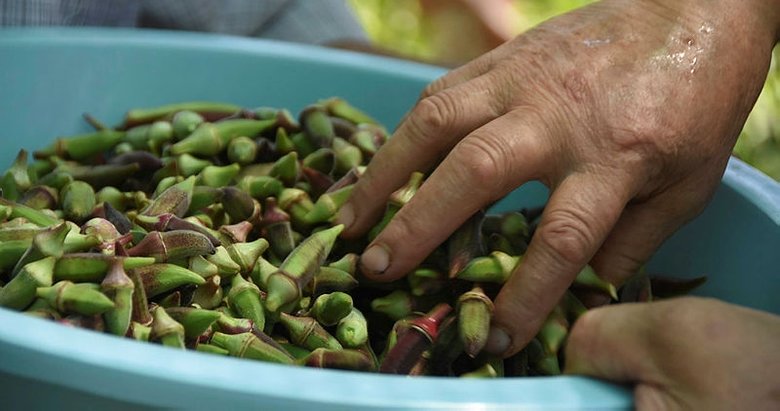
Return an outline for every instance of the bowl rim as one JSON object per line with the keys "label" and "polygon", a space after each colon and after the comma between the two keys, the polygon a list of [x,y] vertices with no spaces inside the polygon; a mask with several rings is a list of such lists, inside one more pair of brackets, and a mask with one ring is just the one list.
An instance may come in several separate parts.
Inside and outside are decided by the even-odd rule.
{"label": "bowl rim", "polygon": [[[13,356],[0,362],[0,370],[67,386],[77,390],[135,402],[148,401],[148,406],[161,404],[138,398],[136,394],[113,390],[109,380],[123,376],[150,390],[164,386],[176,386],[193,392],[199,390],[211,396],[243,394],[251,398],[273,398],[341,407],[359,406],[366,409],[405,408],[492,409],[549,407],[553,408],[594,407],[601,409],[632,409],[631,388],[578,376],[515,378],[485,380],[432,377],[408,377],[329,370],[316,370],[177,351],[152,344],[139,344],[131,340],[85,330],[71,328],[0,308],[0,350],[25,351],[39,359],[58,360],[89,368],[90,379],[64,378],[71,371],[61,370],[59,374],[45,374],[26,366],[23,356]],[[429,82],[447,72],[444,68],[379,56],[315,46],[223,35],[155,30],[88,28],[0,28],[0,57],[5,47],[48,46],[62,44],[107,44],[132,48],[166,47],[206,51],[232,52],[310,61],[322,64],[359,68],[405,76]],[[780,185],[738,159],[731,159],[722,182],[748,198],[780,226]],[[181,398],[159,391],[170,406]],[[201,395],[192,405],[201,406],[210,400]],[[303,389],[307,397],[298,399]]]}

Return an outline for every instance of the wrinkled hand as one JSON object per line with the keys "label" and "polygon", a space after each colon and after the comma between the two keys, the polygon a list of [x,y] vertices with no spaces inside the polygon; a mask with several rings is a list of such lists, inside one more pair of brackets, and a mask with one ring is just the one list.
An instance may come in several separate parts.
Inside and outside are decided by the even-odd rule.
{"label": "wrinkled hand", "polygon": [[638,410],[780,410],[780,385],[777,376],[780,372],[780,352],[777,345],[780,340],[780,317],[714,300],[691,297],[652,303],[624,304],[590,310],[575,323],[569,338],[566,351],[566,373],[587,375],[624,383],[634,383],[635,405]]}
{"label": "wrinkled hand", "polygon": [[498,295],[488,351],[509,356],[524,347],[581,268],[589,261],[601,276],[617,285],[637,270],[673,231],[702,210],[720,179],[737,136],[761,88],[778,30],[778,3],[755,0],[718,0],[709,2],[673,0],[605,0],[547,22],[432,83],[389,141],[373,160],[338,217],[347,237],[359,236],[376,223],[390,194],[405,183],[413,171],[433,171],[423,186],[361,256],[362,272],[376,280],[392,280],[407,274],[472,214],[529,180],[541,180],[552,192],[525,258]]}

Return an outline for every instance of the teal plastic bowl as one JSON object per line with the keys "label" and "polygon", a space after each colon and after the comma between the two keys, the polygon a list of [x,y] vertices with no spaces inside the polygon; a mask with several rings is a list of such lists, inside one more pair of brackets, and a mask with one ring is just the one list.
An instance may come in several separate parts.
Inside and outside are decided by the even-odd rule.
{"label": "teal plastic bowl", "polygon": [[[81,118],[84,111],[115,124],[128,108],[191,100],[219,100],[251,106],[268,105],[298,109],[319,98],[341,95],[391,127],[395,125],[426,84],[443,73],[443,69],[383,58],[297,45],[220,36],[181,33],[95,29],[0,29],[0,167],[8,167],[19,148],[40,148],[57,136],[89,130]],[[291,367],[187,352],[67,327],[0,309],[0,396],[3,409],[55,408],[124,409],[151,408],[313,410],[492,409],[632,409],[631,388],[580,377],[568,377],[483,380],[444,378],[416,378]],[[737,160],[732,160],[714,199],[701,216],[681,230],[660,251],[648,266],[653,271],[689,277],[705,274],[711,277],[700,293],[780,314],[778,271],[780,264],[780,186]],[[529,184],[505,198],[496,208],[500,210],[541,204],[548,194],[540,184]]]}

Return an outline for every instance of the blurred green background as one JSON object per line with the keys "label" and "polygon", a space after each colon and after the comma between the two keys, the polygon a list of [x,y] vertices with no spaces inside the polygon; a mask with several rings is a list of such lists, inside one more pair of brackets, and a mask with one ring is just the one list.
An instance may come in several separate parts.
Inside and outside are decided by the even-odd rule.
{"label": "blurred green background", "polygon": [[[456,66],[494,47],[497,40],[478,23],[471,10],[463,4],[469,1],[437,0],[349,0],[358,17],[376,46],[407,58],[448,66]],[[734,150],[734,154],[780,182],[780,62],[780,45],[775,49],[773,62],[763,91],[746,124]],[[501,11],[511,15],[511,27],[502,27],[504,33],[510,29],[516,35],[553,16],[592,2],[591,0],[496,0],[496,4],[509,4],[512,9]]]}

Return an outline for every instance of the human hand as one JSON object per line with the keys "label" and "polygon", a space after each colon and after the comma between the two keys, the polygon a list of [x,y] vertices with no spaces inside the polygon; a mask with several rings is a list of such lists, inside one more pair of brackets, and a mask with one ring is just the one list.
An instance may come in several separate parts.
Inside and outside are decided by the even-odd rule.
{"label": "human hand", "polygon": [[671,0],[604,0],[547,22],[430,84],[387,144],[376,155],[337,219],[348,227],[342,235],[353,238],[365,232],[380,218],[389,194],[405,183],[412,171],[433,171],[423,186],[361,256],[362,272],[371,278],[390,281],[408,273],[472,214],[529,180],[540,180],[550,188],[551,196],[525,257],[497,297],[490,341],[486,350],[508,356],[524,347],[581,268],[589,261],[603,278],[618,285],[638,268],[675,229],[701,211],[718,184],[732,147],[764,80],[780,20],[777,2],[728,0],[706,2]]}
{"label": "human hand", "polygon": [[651,303],[623,304],[592,309],[575,322],[567,343],[565,373],[587,375],[621,383],[633,383],[636,410],[737,410],[780,410],[780,383],[777,376],[780,371],[780,317],[766,313],[710,299],[687,297]]}

